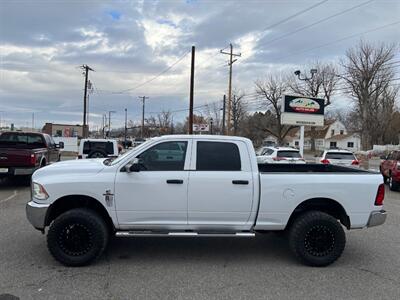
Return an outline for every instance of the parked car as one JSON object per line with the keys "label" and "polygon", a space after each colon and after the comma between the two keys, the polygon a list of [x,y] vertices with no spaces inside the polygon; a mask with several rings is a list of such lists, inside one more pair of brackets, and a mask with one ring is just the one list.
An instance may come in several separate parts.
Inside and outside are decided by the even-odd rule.
{"label": "parked car", "polygon": [[[256,156],[251,141],[242,137],[202,135],[172,135],[152,139],[115,159],[72,161],[58,163],[35,172],[32,181],[32,197],[26,208],[28,220],[35,228],[43,232],[49,226],[47,237],[48,249],[55,259],[66,265],[73,266],[87,265],[102,254],[111,236],[127,237],[148,236],[169,236],[198,237],[205,236],[228,237],[251,237],[271,231],[287,231],[291,250],[305,264],[316,266],[329,265],[339,258],[345,248],[345,234],[342,225],[349,229],[357,229],[379,225],[385,223],[386,215],[383,206],[385,188],[380,175],[357,169],[330,165],[314,164],[257,164]],[[152,155],[160,150],[176,149],[181,155]]]}
{"label": "parked car", "polygon": [[78,150],[78,159],[94,158],[98,158],[115,157],[119,155],[118,141],[109,139],[81,139]]}
{"label": "parked car", "polygon": [[64,147],[63,143],[56,144],[51,136],[42,133],[24,132],[5,132],[0,135],[0,177],[9,177],[23,175],[32,175],[35,170],[51,163],[59,161],[61,156],[59,149]]}
{"label": "parked car", "polygon": [[387,157],[382,157],[385,159],[381,162],[380,167],[380,171],[383,177],[384,182],[387,183],[388,181],[391,190],[395,191],[400,189],[400,150],[396,150],[398,151],[393,151],[389,153]]}
{"label": "parked car", "polygon": [[280,163],[301,164],[305,164],[305,161],[301,155],[299,150],[294,148],[286,147],[263,147],[257,151],[257,163]]}
{"label": "parked car", "polygon": [[359,167],[360,165],[359,161],[351,151],[339,149],[330,149],[324,151],[319,159],[320,163],[325,164],[330,164],[342,166],[353,167]]}
{"label": "parked car", "polygon": [[135,138],[132,142],[132,147],[136,147],[144,143],[146,140],[142,138]]}

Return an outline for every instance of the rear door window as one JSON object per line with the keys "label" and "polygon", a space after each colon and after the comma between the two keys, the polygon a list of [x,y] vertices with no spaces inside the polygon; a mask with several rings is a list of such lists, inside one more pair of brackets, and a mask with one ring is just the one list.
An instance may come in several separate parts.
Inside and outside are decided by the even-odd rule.
{"label": "rear door window", "polygon": [[197,143],[196,170],[201,171],[241,171],[241,162],[239,149],[237,145],[233,143],[223,142],[205,142],[199,141]]}
{"label": "rear door window", "polygon": [[355,158],[353,154],[352,153],[340,152],[328,152],[325,158],[327,159],[331,159],[354,160]]}

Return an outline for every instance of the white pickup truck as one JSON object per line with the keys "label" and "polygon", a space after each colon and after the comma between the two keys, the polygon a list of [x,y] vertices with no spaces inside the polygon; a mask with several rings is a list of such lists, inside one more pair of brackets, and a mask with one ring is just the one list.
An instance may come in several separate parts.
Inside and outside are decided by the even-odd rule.
{"label": "white pickup truck", "polygon": [[317,164],[311,165],[257,164],[256,157],[251,141],[245,138],[222,136],[175,135],[154,138],[117,158],[70,161],[59,162],[36,171],[32,178],[32,198],[26,207],[28,219],[33,226],[44,233],[48,225],[47,243],[50,253],[61,263],[71,266],[87,265],[101,255],[106,247],[110,236],[181,236],[250,237],[272,231],[287,231],[291,250],[305,264],[315,266],[327,266],[341,256],[345,246],[345,234],[343,228],[352,229],[375,226],[385,223],[386,213],[383,209],[384,187],[380,174],[340,166]]}

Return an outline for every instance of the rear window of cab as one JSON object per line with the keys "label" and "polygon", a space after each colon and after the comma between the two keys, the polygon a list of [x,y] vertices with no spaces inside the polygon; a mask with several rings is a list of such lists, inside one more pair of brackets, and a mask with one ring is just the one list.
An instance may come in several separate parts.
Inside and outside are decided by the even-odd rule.
{"label": "rear window of cab", "polygon": [[354,160],[355,158],[354,154],[350,153],[342,152],[327,152],[325,158],[328,159],[337,159],[350,160]]}
{"label": "rear window of cab", "polygon": [[301,158],[301,156],[299,152],[300,151],[292,151],[288,150],[290,151],[278,151],[277,153],[277,157],[281,157],[296,158]]}

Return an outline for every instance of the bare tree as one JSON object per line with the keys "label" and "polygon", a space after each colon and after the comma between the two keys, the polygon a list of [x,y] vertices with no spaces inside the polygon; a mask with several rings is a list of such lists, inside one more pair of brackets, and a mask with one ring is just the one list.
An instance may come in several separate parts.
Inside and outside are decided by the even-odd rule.
{"label": "bare tree", "polygon": [[247,113],[246,106],[243,100],[245,96],[244,92],[236,91],[235,91],[233,96],[231,110],[233,134],[236,135],[238,134],[238,130],[243,120]]}
{"label": "bare tree", "polygon": [[357,47],[347,50],[345,59],[341,62],[345,72],[342,77],[355,105],[355,110],[359,119],[360,126],[359,130],[361,135],[361,144],[363,149],[370,149],[374,143],[381,143],[384,136],[393,116],[396,98],[399,91],[399,86],[394,85],[392,81],[395,75],[394,67],[390,64],[395,55],[395,46],[386,44],[374,45],[361,41]]}
{"label": "bare tree", "polygon": [[269,112],[269,120],[273,120],[271,121],[268,127],[262,128],[264,131],[276,137],[279,145],[283,144],[284,139],[291,129],[296,128],[293,126],[283,125],[281,122],[281,111],[282,99],[283,95],[287,92],[287,82],[280,73],[279,75],[271,75],[264,80],[258,80],[255,82],[256,88],[256,92],[263,101],[262,106],[264,108]]}
{"label": "bare tree", "polygon": [[206,113],[209,119],[212,118],[213,120],[213,128],[215,129],[215,133],[220,133],[222,130],[222,103],[220,104],[213,102],[214,103],[208,105],[205,107]]}
{"label": "bare tree", "polygon": [[[288,80],[288,84],[292,93],[310,97],[325,98],[325,108],[331,104],[331,99],[336,87],[340,80],[338,73],[337,66],[331,63],[323,63],[317,62],[311,65],[313,69],[317,69],[317,73],[309,79],[305,80],[299,80],[294,76],[290,76]],[[315,127],[311,127],[310,131],[311,139],[311,151],[315,151]]]}
{"label": "bare tree", "polygon": [[157,115],[158,122],[158,126],[160,129],[160,134],[169,134],[171,133],[172,125],[172,113],[169,111],[163,111]]}

